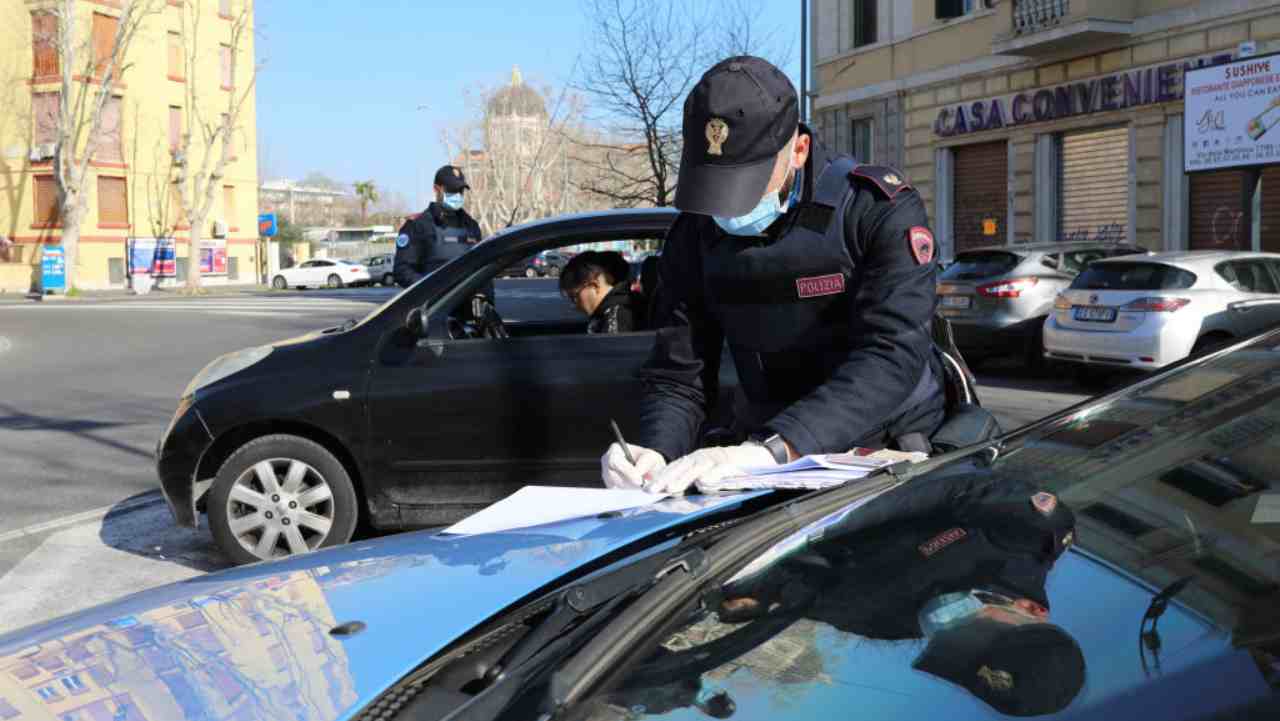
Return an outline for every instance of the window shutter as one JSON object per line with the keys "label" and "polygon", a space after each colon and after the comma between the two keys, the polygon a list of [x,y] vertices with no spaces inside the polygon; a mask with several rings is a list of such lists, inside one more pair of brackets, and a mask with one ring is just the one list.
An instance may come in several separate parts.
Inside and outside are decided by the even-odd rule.
{"label": "window shutter", "polygon": [[222,83],[223,89],[229,89],[232,87],[231,50],[230,46],[222,45],[220,48]]}
{"label": "window shutter", "polygon": [[58,121],[60,112],[59,102],[61,94],[54,92],[47,93],[36,93],[32,95],[33,127],[33,143],[37,145],[55,143],[57,138]]}
{"label": "window shutter", "polygon": [[128,224],[126,185],[125,179],[120,177],[109,177],[99,176],[98,184],[99,224]]}
{"label": "window shutter", "polygon": [[115,17],[94,13],[92,19],[92,45],[95,63],[95,74],[101,77],[110,62],[119,20]]}
{"label": "window shutter", "polygon": [[51,13],[39,12],[32,15],[34,61],[33,74],[35,78],[55,78],[60,74],[57,47],[57,17]]}
{"label": "window shutter", "polygon": [[854,46],[859,47],[877,42],[877,0],[856,0],[855,6],[854,31]]}
{"label": "window shutter", "polygon": [[219,0],[219,14],[223,17],[231,17],[231,4],[230,0]]}
{"label": "window shutter", "polygon": [[236,215],[235,188],[231,185],[223,186],[223,210],[224,220],[229,228],[236,227]]}
{"label": "window shutter", "polygon": [[960,17],[965,14],[964,0],[936,0],[936,19],[948,19]]}
{"label": "window shutter", "polygon": [[36,176],[34,180],[35,184],[35,216],[34,220],[37,225],[55,225],[58,221],[58,191],[56,181],[53,176]]}
{"label": "window shutter", "polygon": [[123,163],[122,134],[122,100],[118,97],[110,97],[103,107],[100,129],[96,138],[93,158],[97,161],[111,163]]}
{"label": "window shutter", "polygon": [[169,110],[169,141],[171,150],[177,150],[181,148],[182,125],[182,108],[170,105]]}
{"label": "window shutter", "polygon": [[177,32],[168,32],[168,74],[170,78],[179,79],[185,79],[185,71],[183,59],[183,51],[181,35]]}

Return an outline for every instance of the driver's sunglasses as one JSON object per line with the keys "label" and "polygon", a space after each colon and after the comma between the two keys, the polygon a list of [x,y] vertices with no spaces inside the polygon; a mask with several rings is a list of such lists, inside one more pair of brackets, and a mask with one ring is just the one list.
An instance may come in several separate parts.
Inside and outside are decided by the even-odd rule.
{"label": "driver's sunglasses", "polygon": [[578,304],[578,299],[581,293],[585,288],[587,284],[583,284],[571,290],[565,291],[564,296],[572,305],[577,306]]}

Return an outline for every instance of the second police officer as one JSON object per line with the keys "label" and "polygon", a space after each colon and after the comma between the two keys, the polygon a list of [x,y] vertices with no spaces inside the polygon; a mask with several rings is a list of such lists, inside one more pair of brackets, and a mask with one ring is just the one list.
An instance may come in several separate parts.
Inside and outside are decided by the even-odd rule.
{"label": "second police officer", "polygon": [[[620,444],[613,443],[601,461],[605,485],[680,493],[693,484],[819,452],[839,452],[860,446],[929,451],[928,439],[944,420],[946,405],[941,364],[930,329],[935,309],[935,246],[922,199],[898,171],[859,163],[853,157],[827,154],[799,121],[797,91],[781,71],[763,59],[743,55],[721,61],[704,74],[685,102],[683,121],[683,149],[675,205],[681,211],[668,234],[658,270],[663,290],[654,309],[655,347],[642,373],[646,389],[633,464]],[[737,427],[748,440],[740,445],[693,450],[716,391],[721,348],[727,341],[745,401],[735,410]]]}
{"label": "second police officer", "polygon": [[433,270],[461,255],[482,239],[480,226],[463,208],[465,191],[470,189],[460,168],[446,164],[437,171],[434,182],[435,199],[424,212],[404,223],[397,238],[393,272],[396,283],[403,288],[408,287]]}

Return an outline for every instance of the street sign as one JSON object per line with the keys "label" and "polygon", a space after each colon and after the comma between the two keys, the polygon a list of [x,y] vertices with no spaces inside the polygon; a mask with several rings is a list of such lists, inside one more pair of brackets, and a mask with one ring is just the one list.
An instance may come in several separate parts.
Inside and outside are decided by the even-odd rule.
{"label": "street sign", "polygon": [[998,224],[996,219],[992,218],[985,218],[983,221],[983,236],[994,236],[997,234]]}
{"label": "street sign", "polygon": [[44,292],[66,290],[65,266],[65,256],[63,247],[59,245],[46,245],[44,249],[42,259],[42,288]]}
{"label": "street sign", "polygon": [[277,235],[277,222],[275,213],[267,213],[265,214],[260,214],[258,219],[259,235],[263,237],[273,237]]}

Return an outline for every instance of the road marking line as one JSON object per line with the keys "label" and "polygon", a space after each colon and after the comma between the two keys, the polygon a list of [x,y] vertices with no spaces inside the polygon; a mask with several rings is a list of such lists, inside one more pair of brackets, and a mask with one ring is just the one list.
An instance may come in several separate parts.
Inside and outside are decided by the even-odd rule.
{"label": "road marking line", "polygon": [[112,512],[122,513],[165,502],[163,496],[158,489],[129,500],[53,520],[31,525],[12,531],[0,534],[0,544],[28,536],[36,535],[65,527],[102,519]]}
{"label": "road marking line", "polygon": [[11,350],[13,346],[10,340],[6,337],[0,335],[0,355]]}

